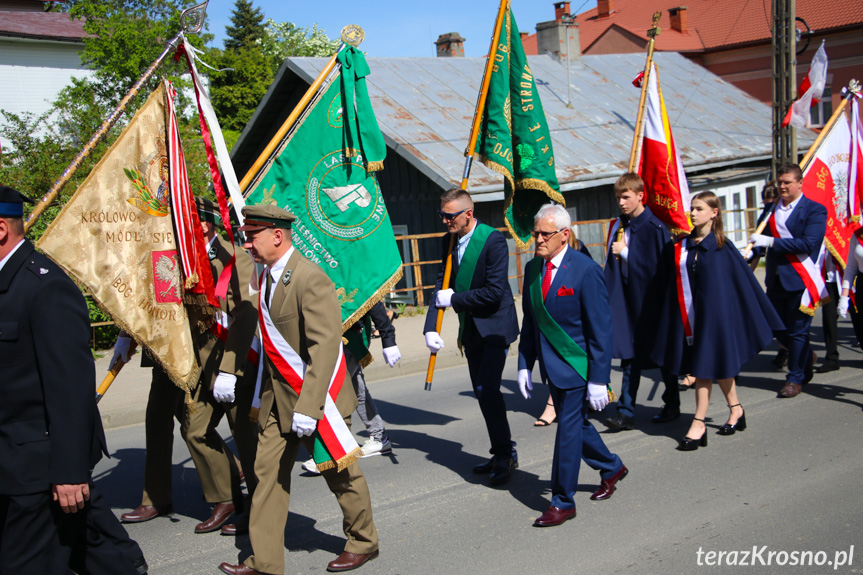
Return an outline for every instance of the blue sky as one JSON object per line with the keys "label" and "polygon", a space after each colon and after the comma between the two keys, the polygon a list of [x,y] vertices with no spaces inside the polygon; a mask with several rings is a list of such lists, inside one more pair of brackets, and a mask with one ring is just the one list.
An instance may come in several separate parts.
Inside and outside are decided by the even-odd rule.
{"label": "blue sky", "polygon": [[[495,17],[499,4],[498,0],[434,0],[430,3],[405,0],[302,0],[253,0],[253,5],[262,9],[266,17],[279,22],[291,22],[304,27],[317,23],[333,39],[346,24],[359,24],[365,31],[365,40],[360,48],[372,57],[431,57],[435,55],[434,41],[443,33],[458,32],[465,38],[465,56],[478,57],[487,54]],[[512,8],[520,30],[533,34],[537,23],[554,19],[554,2],[550,0],[512,0]],[[234,6],[234,0],[210,0],[207,12],[209,31],[217,37],[213,45],[221,48]],[[596,5],[596,0],[576,0],[571,3],[571,11],[580,13]]]}

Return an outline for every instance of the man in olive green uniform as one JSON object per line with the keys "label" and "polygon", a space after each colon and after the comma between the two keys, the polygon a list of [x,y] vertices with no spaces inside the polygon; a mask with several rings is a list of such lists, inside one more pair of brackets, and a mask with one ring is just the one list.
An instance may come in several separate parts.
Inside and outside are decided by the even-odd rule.
{"label": "man in olive green uniform", "polygon": [[[199,476],[206,501],[215,507],[210,518],[195,527],[196,534],[218,530],[242,504],[239,475],[233,456],[215,428],[226,414],[234,435],[249,492],[255,489],[254,461],[257,444],[257,427],[249,418],[255,384],[256,366],[250,360],[250,351],[257,327],[257,299],[249,293],[249,282],[255,276],[254,262],[241,250],[237,250],[235,265],[231,274],[226,297],[220,301],[221,309],[214,324],[208,329],[199,325],[195,317],[189,318],[196,340],[197,359],[202,367],[202,375],[192,395],[194,405],[188,408],[184,405],[184,395],[159,367],[154,367],[146,418],[146,446],[145,482],[142,504],[133,511],[122,515],[121,519],[129,523],[146,521],[172,512],[171,468],[174,416],[180,422],[182,435],[188,447]],[[215,233],[220,220],[217,207],[210,200],[195,198],[215,282],[219,279],[232,255],[230,246]],[[122,344],[118,341],[114,354],[122,353]]]}
{"label": "man in olive green uniform", "polygon": [[[356,460],[361,451],[350,433],[350,416],[357,404],[342,350],[340,308],[333,284],[320,267],[301,256],[291,245],[291,223],[296,217],[275,205],[244,207],[246,246],[257,263],[266,265],[261,281],[260,320],[265,359],[265,373],[261,399],[260,421],[262,425],[255,468],[259,483],[252,500],[249,533],[254,554],[241,565],[222,563],[219,570],[230,575],[280,574],[284,572],[284,532],[289,510],[291,473],[300,444],[314,450],[313,434],[324,442],[335,460],[318,466],[345,515],[343,525],[347,540],[344,552],[327,566],[329,571],[344,571],[356,568],[378,555],[378,535],[373,521],[370,497],[365,478]],[[334,445],[325,435],[345,431]],[[330,388],[338,391],[334,402],[328,394]]]}

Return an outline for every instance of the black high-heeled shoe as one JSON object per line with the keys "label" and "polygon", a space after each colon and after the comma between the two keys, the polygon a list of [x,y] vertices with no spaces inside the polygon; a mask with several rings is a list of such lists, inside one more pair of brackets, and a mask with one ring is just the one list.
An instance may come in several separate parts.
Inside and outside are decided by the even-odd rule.
{"label": "black high-heeled shoe", "polygon": [[[678,449],[682,451],[693,451],[701,447],[706,447],[708,444],[706,429],[700,438],[693,439],[686,436],[680,440]],[[704,422],[704,419],[694,418],[694,420]]]}
{"label": "black high-heeled shoe", "polygon": [[[737,422],[733,425],[726,423],[718,430],[717,434],[726,436],[729,435],[733,435],[737,431],[744,431],[746,427],[745,410],[744,410]],[[741,406],[739,403],[728,407],[732,409],[735,407]]]}

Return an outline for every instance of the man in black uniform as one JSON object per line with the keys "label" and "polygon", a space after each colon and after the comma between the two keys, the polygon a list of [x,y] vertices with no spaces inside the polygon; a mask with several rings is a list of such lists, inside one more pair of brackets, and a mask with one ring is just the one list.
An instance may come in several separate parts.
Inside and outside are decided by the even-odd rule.
{"label": "man in black uniform", "polygon": [[89,322],[87,308],[81,292],[59,267],[41,254],[24,238],[23,201],[31,201],[11,188],[0,186],[0,373],[4,374],[0,383],[0,573],[66,573],[73,545],[90,573],[109,573],[98,569],[95,564],[112,565],[111,573],[126,574],[146,573],[136,569],[114,540],[107,540],[96,526],[112,521],[105,515],[106,507],[91,504],[98,501],[91,482],[91,466],[106,449],[104,434],[95,401],[95,367],[89,348]]}

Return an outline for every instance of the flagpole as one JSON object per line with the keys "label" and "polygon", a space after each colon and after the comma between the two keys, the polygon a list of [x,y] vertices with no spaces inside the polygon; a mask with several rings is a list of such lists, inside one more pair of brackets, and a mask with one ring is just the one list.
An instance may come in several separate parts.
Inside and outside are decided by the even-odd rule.
{"label": "flagpole", "polygon": [[[105,394],[119,373],[126,364],[127,362],[120,357],[118,357],[116,361],[111,365],[109,371],[97,389],[95,400],[97,404]],[[137,343],[133,338],[129,350],[129,358],[134,354]]]}
{"label": "flagpole", "polygon": [[662,13],[658,11],[653,14],[653,27],[646,32],[650,39],[648,45],[648,52],[642,80],[642,87],[636,121],[631,152],[628,165],[628,172],[633,172],[636,168],[636,157],[643,121],[643,116],[653,55],[655,42],[655,37],[660,34],[660,30],[658,23]]}
{"label": "flagpole", "polygon": [[338,54],[348,45],[356,47],[364,40],[364,34],[363,29],[356,25],[347,25],[341,32],[342,43],[310,86],[293,110],[239,183],[240,192],[244,194],[248,187],[274,153],[310,102],[320,89],[324,82],[336,65]]}
{"label": "flagpole", "polygon": [[80,152],[75,157],[48,191],[34,207],[24,220],[25,233],[44,211],[56,198],[84,161],[104,138],[123,113],[131,100],[136,97],[145,83],[149,80],[171,51],[175,50],[179,39],[186,33],[197,34],[202,29],[207,6],[210,0],[206,0],[201,4],[188,8],[181,13],[181,31],[169,41],[162,52],[126,94],[113,112],[103,123]]}
{"label": "flagpole", "polygon": [[[821,130],[812,146],[808,149],[804,157],[799,164],[801,171],[805,171],[824,139],[828,136],[834,125],[843,114],[848,103],[855,95],[851,88],[850,84],[848,89],[841,102],[828,121]],[[768,223],[769,217],[764,219],[754,231],[752,235],[757,235],[762,233]],[[746,246],[743,253],[744,257],[747,258],[755,244],[749,242]]]}
{"label": "flagpole", "polygon": [[[464,153],[466,157],[462,180],[460,186],[462,190],[467,190],[472,162],[475,154],[474,150],[479,132],[496,55],[500,37],[502,25],[509,5],[509,0],[501,0],[499,6],[492,37],[488,56],[474,114],[467,148]],[[441,290],[449,289],[452,267],[452,254],[455,243],[455,234],[451,234],[442,282]],[[432,352],[430,356],[424,388],[427,392],[431,389],[436,359],[436,352]],[[436,332],[440,334],[445,309],[437,309]]]}

